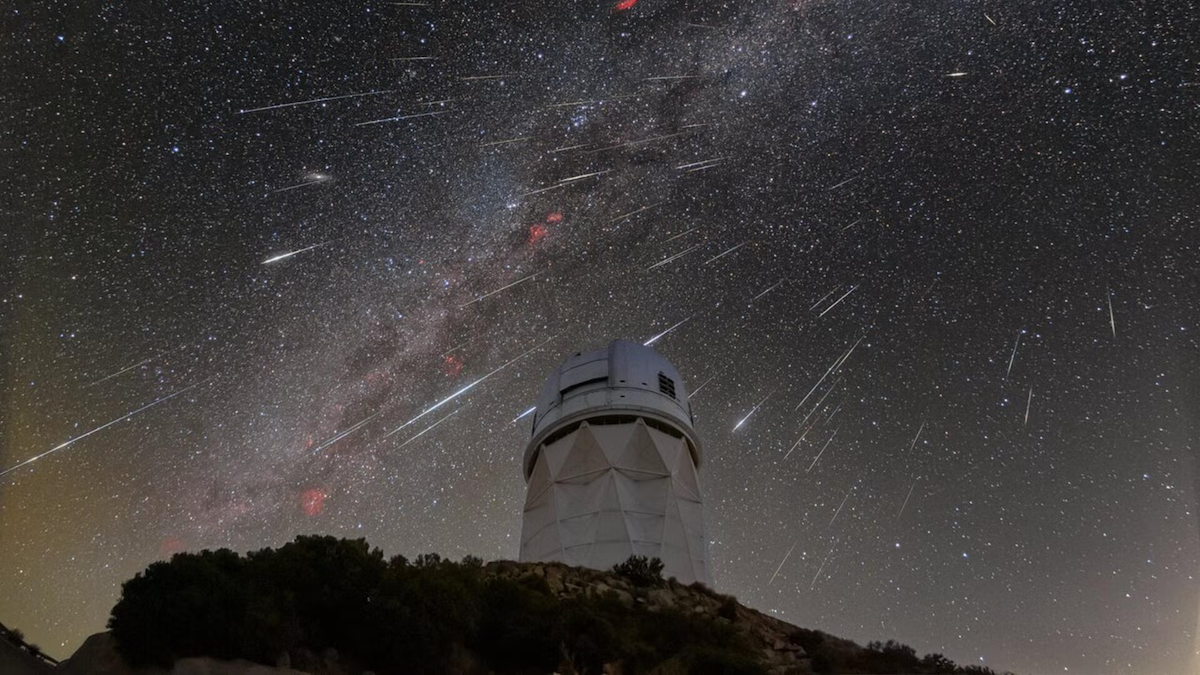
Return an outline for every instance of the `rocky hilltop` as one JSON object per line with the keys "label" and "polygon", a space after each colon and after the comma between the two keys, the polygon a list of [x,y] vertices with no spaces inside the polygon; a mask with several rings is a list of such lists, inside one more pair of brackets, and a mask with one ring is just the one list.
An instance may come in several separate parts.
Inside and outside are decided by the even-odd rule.
{"label": "rocky hilltop", "polygon": [[266,549],[241,556],[228,550],[181,554],[152,566],[126,583],[109,623],[110,632],[92,635],[75,654],[52,670],[40,663],[39,671],[71,675],[278,675],[290,674],[349,675],[408,673],[615,675],[659,675],[958,674],[995,675],[979,666],[960,667],[936,653],[919,658],[911,648],[891,641],[863,646],[814,630],[802,629],[747,607],[700,584],[685,585],[661,577],[661,562],[636,557],[608,572],[551,563],[483,562],[472,557],[456,563],[433,555],[388,560],[361,540],[339,540],[329,537],[301,537],[277,550]]}

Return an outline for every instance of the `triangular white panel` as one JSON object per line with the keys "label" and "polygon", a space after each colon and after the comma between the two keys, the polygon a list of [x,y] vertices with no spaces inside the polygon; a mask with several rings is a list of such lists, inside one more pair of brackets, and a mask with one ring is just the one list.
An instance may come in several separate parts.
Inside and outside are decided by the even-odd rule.
{"label": "triangular white panel", "polygon": [[547,490],[549,490],[553,482],[544,455],[539,455],[535,463],[528,482],[526,506],[526,509],[533,508],[538,501],[544,498]]}
{"label": "triangular white panel", "polygon": [[610,465],[617,466],[635,425],[626,423],[624,424],[608,424],[590,425],[591,431]]}
{"label": "triangular white panel", "polygon": [[555,477],[561,475],[561,468],[566,459],[570,449],[573,445],[575,434],[578,432],[573,432],[563,438],[548,446],[544,446],[540,449],[540,453],[545,456],[551,477]]}
{"label": "triangular white panel", "polygon": [[682,439],[669,435],[657,430],[651,430],[655,445],[659,452],[663,462],[666,467],[675,467],[679,459],[680,452],[686,447],[686,442]]}
{"label": "triangular white panel", "polygon": [[574,435],[573,442],[569,450],[565,461],[554,476],[556,481],[563,481],[582,482],[598,472],[606,470],[610,466],[589,426],[585,422]]}
{"label": "triangular white panel", "polygon": [[651,431],[640,418],[634,427],[617,466],[625,472],[634,472],[650,476],[669,475],[670,471],[664,462],[651,435]]}
{"label": "triangular white panel", "polygon": [[681,452],[673,473],[680,489],[685,497],[697,502],[700,502],[700,490],[696,470],[692,462],[691,456],[689,452]]}

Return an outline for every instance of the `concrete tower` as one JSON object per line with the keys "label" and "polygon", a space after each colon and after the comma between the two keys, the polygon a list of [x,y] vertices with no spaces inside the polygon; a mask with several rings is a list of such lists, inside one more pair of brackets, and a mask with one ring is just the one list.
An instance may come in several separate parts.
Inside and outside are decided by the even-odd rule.
{"label": "concrete tower", "polygon": [[653,349],[618,339],[603,349],[573,354],[546,379],[537,402],[531,439],[524,453],[523,468],[528,488],[524,512],[520,554],[521,561],[555,561],[606,570],[635,554],[662,559],[665,574],[685,583],[709,581],[698,472],[703,456],[694,428],[686,389],[678,371]]}

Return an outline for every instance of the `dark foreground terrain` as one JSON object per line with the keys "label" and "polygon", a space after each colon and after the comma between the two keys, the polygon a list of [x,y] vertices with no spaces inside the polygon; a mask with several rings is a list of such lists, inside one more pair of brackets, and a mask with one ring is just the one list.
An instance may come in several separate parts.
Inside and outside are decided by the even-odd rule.
{"label": "dark foreground terrain", "polygon": [[178,554],[169,561],[156,563],[126,583],[109,622],[109,632],[92,636],[72,657],[53,669],[41,663],[13,672],[117,675],[174,673],[239,675],[304,672],[332,675],[368,673],[514,673],[707,675],[874,674],[993,674],[989,668],[957,665],[937,653],[919,657],[911,648],[891,641],[863,646],[814,630],[799,628],[746,607],[699,584],[686,586],[661,577],[661,562],[634,557],[608,573],[554,563],[482,562],[471,557],[455,563],[433,555],[388,560],[364,541],[301,536],[285,546],[241,555],[225,550]]}

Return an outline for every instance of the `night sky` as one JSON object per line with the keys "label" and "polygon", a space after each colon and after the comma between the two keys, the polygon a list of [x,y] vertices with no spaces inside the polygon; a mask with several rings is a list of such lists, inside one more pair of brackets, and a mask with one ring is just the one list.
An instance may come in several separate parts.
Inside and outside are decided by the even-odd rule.
{"label": "night sky", "polygon": [[0,79],[0,373],[0,619],[61,658],[102,627],[124,579],[179,550],[276,546],[303,532],[365,538],[389,554],[516,558],[524,493],[520,463],[540,382],[568,354],[622,338],[653,343],[686,377],[705,454],[706,525],[716,588],[788,621],[861,641],[896,638],[923,652],[1025,673],[1193,674],[1196,662],[1200,561],[1197,495],[1200,436],[1200,122],[1200,17],[1190,3],[1141,0],[887,3],[841,0],[551,2],[81,3],[19,1],[4,10]]}

